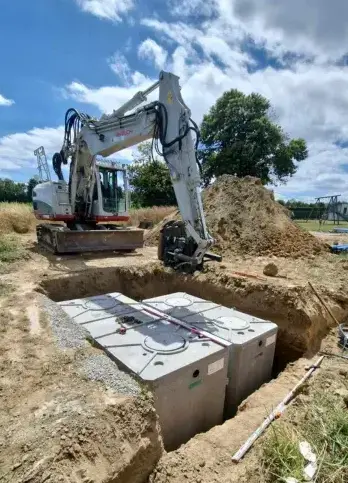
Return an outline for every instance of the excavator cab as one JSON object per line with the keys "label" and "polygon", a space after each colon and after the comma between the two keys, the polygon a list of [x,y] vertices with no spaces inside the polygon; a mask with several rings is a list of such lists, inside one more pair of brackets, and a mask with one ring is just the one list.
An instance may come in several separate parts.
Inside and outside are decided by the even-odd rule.
{"label": "excavator cab", "polygon": [[105,160],[101,161],[97,160],[95,169],[96,175],[96,179],[92,212],[93,217],[103,217],[108,216],[109,221],[120,221],[115,217],[123,217],[128,216],[128,200],[126,195],[127,185],[127,170],[125,166],[113,161],[109,161]]}

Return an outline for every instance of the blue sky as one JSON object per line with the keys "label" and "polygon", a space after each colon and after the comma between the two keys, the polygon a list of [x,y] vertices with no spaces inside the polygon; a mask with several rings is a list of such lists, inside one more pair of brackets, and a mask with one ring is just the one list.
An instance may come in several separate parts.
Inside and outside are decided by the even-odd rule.
{"label": "blue sky", "polygon": [[[271,100],[279,122],[290,135],[305,137],[311,154],[287,185],[274,188],[279,197],[307,199],[336,192],[348,197],[348,68],[346,59],[348,4],[342,0],[282,0],[156,0],[36,0],[32,2],[13,0],[1,3],[0,28],[0,176],[24,181],[37,172],[33,150],[41,144],[45,146],[49,158],[62,144],[62,126],[66,108],[74,107],[96,117],[105,112],[110,112],[156,79],[161,68],[180,75],[184,100],[192,110],[193,118],[200,122],[203,115],[226,89],[236,88],[248,93],[258,91]],[[118,156],[130,161],[135,149],[128,149]]]}

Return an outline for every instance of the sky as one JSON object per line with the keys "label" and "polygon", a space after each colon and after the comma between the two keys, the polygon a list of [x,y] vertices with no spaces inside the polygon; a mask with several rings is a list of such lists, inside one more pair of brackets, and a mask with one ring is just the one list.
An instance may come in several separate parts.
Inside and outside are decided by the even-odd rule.
{"label": "sky", "polygon": [[[31,2],[19,0],[1,0],[0,5],[0,176],[23,182],[36,173],[36,161],[33,151],[43,144],[50,162],[53,153],[61,148],[63,137],[63,123],[65,112],[70,106],[97,117],[105,112],[110,113],[138,91],[144,89],[157,79],[162,69],[179,75],[183,97],[197,123],[225,90],[236,88],[246,93],[257,92],[270,99],[278,122],[290,136],[306,138],[309,155],[286,185],[273,187],[278,197],[310,200],[317,196],[336,194],[348,197],[348,2],[341,0],[189,0],[35,0]],[[125,150],[115,157],[131,162],[135,148]]]}

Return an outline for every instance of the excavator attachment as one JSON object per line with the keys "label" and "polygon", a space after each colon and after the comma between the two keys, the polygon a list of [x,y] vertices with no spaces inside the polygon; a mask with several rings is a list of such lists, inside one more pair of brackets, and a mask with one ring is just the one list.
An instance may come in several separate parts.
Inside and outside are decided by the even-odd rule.
{"label": "excavator attachment", "polygon": [[42,224],[37,226],[37,238],[39,245],[56,254],[113,251],[131,252],[143,246],[143,230],[127,228],[120,228],[113,225],[104,225],[94,230],[71,230],[64,226],[56,224]]}
{"label": "excavator attachment", "polygon": [[196,270],[201,270],[203,267],[203,261],[206,259],[221,262],[222,258],[221,256],[210,252],[205,252],[203,258],[200,260],[196,258],[197,248],[198,246],[191,236],[187,236],[185,225],[182,221],[172,220],[164,225],[161,230],[158,247],[158,259],[162,261],[164,265],[169,266],[177,270],[183,271],[187,273],[192,273]]}

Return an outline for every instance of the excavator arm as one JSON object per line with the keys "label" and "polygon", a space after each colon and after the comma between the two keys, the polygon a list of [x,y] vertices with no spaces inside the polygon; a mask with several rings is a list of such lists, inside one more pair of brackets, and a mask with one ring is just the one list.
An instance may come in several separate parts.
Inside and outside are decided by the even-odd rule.
{"label": "excavator arm", "polygon": [[[105,157],[149,139],[153,139],[153,147],[163,158],[168,167],[182,221],[169,222],[163,228],[159,245],[159,257],[165,264],[175,266],[187,266],[191,271],[202,267],[204,257],[218,259],[220,258],[207,252],[213,241],[207,230],[203,209],[200,188],[201,179],[196,152],[199,140],[198,126],[192,121],[190,111],[182,99],[178,77],[173,74],[162,71],[157,82],[144,92],[139,92],[130,100],[110,115],[104,115],[98,120],[70,109],[66,115],[64,144],[61,151],[55,155],[54,166],[56,173],[61,176],[61,163],[65,164],[71,156],[69,188],[72,211],[79,211],[83,205],[87,217],[93,191],[94,169],[96,156],[101,155]],[[148,94],[159,88],[159,100],[140,106],[147,98]]]}

